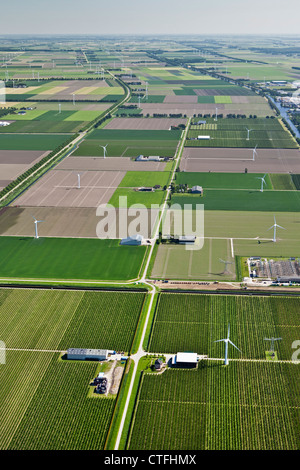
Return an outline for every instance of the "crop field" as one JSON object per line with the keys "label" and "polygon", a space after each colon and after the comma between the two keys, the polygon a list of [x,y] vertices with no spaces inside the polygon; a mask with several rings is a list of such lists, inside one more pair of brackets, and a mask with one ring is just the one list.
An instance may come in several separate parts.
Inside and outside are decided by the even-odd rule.
{"label": "crop field", "polygon": [[260,192],[261,180],[254,180],[253,187],[256,186],[256,188],[251,190],[235,189],[204,189],[203,196],[187,194],[173,194],[171,201],[172,205],[179,204],[182,208],[186,205],[190,205],[195,209],[197,204],[204,204],[204,210],[226,210],[230,211],[234,210],[241,211],[262,211],[266,212],[270,210],[278,212],[300,212],[300,194],[296,191],[282,191],[266,190]]}
{"label": "crop field", "polygon": [[[189,188],[195,185],[199,185],[204,188],[217,189],[260,189],[260,181],[255,178],[264,177],[264,174],[258,173],[245,174],[245,173],[217,173],[189,172],[177,172],[176,177],[175,184],[187,184]],[[265,176],[266,185],[264,185],[264,189],[272,189],[272,184],[270,180],[270,176]],[[283,175],[288,177],[290,175]]]}
{"label": "crop field", "polygon": [[52,170],[47,173],[19,197],[15,200],[13,204],[18,206],[45,207],[97,207],[101,204],[106,204],[109,200],[115,191],[125,175],[125,172],[117,171],[104,172],[102,171],[88,171],[80,172],[80,188],[78,188],[78,176],[75,171],[59,170]]}
{"label": "crop field", "polygon": [[69,156],[61,161],[56,168],[62,170],[89,171],[123,171],[146,172],[164,172],[166,167],[166,162],[156,162],[152,161],[146,162],[138,162],[133,160],[128,157],[123,157],[103,158],[83,156]]}
{"label": "crop field", "polygon": [[155,320],[152,330],[149,347],[149,352],[161,352],[172,353],[189,350],[206,355],[210,358],[224,358],[224,343],[214,343],[214,340],[226,337],[228,324],[230,322],[230,338],[238,346],[242,353],[231,347],[229,357],[236,359],[266,359],[265,352],[271,347],[263,338],[268,337],[282,337],[281,341],[276,344],[278,359],[290,360],[293,352],[291,345],[297,338],[300,332],[299,319],[300,298],[278,297],[268,296],[264,297],[252,296],[184,294],[170,294],[162,293],[157,304]]}
{"label": "crop field", "polygon": [[[181,171],[192,172],[236,172],[240,173],[246,170],[251,173],[270,173],[268,174],[278,173],[282,174],[287,173],[300,173],[300,155],[299,150],[293,149],[266,149],[256,148],[257,155],[253,162],[253,152],[254,144],[252,148],[223,148],[185,147],[181,158],[180,167]],[[290,188],[281,188],[285,190]]]}
{"label": "crop field", "polygon": [[70,134],[6,134],[2,134],[0,141],[0,150],[32,150],[37,151],[48,150],[52,150],[62,144],[66,140],[70,137]]}
{"label": "crop field", "polygon": [[165,197],[166,192],[160,189],[151,192],[137,191],[132,188],[126,188],[120,187],[117,188],[108,202],[108,204],[112,205],[113,207],[120,208],[130,207],[134,205],[138,206],[142,208],[148,208],[150,209],[152,205],[156,205],[160,206],[163,202]]}
{"label": "crop field", "polygon": [[186,124],[186,119],[182,119],[178,118],[177,119],[165,118],[147,118],[149,119],[141,118],[115,118],[108,123],[105,127],[105,129],[136,130],[169,130],[173,126],[177,126],[181,124]]}
{"label": "crop field", "polygon": [[[216,121],[212,118],[208,118],[205,125],[191,125],[185,145],[187,147],[227,147],[254,148],[256,145],[259,148],[298,148],[297,143],[293,140],[291,136],[282,126],[277,119],[264,119],[260,118],[254,119],[219,119]],[[210,140],[198,140],[197,136],[210,135]],[[210,124],[214,124],[216,128],[212,129],[207,128]],[[247,129],[249,129],[249,139]]]}
{"label": "crop field", "polygon": [[146,246],[119,246],[119,240],[111,240],[64,238],[35,238],[0,237],[0,246],[2,255],[0,265],[0,277],[5,278],[55,279],[113,280],[127,280],[136,278],[138,274],[145,255]]}
{"label": "crop field", "polygon": [[157,185],[164,186],[168,184],[170,179],[170,172],[152,172],[146,171],[140,172],[132,171],[128,171],[124,177],[119,185],[119,188],[124,187],[144,187],[142,186],[148,187]]}
{"label": "crop field", "polygon": [[92,132],[73,154],[75,156],[103,156],[103,146],[107,145],[107,156],[112,157],[136,157],[141,154],[146,155],[154,155],[174,157],[181,131],[165,131],[161,130],[157,131],[121,130],[101,130],[103,129]]}
{"label": "crop field", "polygon": [[[230,239],[216,239],[206,237],[202,249],[188,250],[183,245],[165,244],[161,244],[158,249],[151,274],[151,278],[159,279],[194,280],[235,280],[235,268],[234,259],[232,255]],[[220,258],[232,262],[227,268],[228,272],[225,272],[225,267],[224,263],[220,262]]]}
{"label": "crop field", "polygon": [[[86,449],[103,448],[115,403],[115,398],[107,398],[96,400],[87,397],[88,385],[96,374],[97,364],[93,363],[58,361],[58,352],[72,346],[117,349],[126,351],[130,349],[144,299],[144,293],[124,292],[93,292],[58,290],[0,289],[0,320],[3,333],[2,337],[7,347],[5,367],[1,367],[0,374],[2,385],[0,411],[2,422],[0,433],[1,449]],[[44,419],[50,424],[45,428]],[[91,430],[91,434],[85,432],[87,428]],[[14,412],[7,414],[8,408]],[[13,323],[11,315],[13,310]]]}
{"label": "crop field", "polygon": [[127,445],[129,450],[252,450],[299,450],[299,415],[297,409],[299,405],[299,395],[298,366],[292,364],[245,362],[232,362],[225,368],[220,363],[209,361],[195,370],[168,370],[161,374],[147,374],[143,376],[133,424]]}
{"label": "crop field", "polygon": [[16,150],[18,151],[10,150],[0,150],[0,181],[6,181],[5,186],[24,172],[48,154],[49,152],[40,151]]}

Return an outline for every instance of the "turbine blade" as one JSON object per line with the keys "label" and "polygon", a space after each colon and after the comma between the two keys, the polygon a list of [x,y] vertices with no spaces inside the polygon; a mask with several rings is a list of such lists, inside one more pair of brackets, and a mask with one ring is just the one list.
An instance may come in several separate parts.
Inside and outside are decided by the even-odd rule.
{"label": "turbine blade", "polygon": [[277,224],[276,225],[276,226],[282,229],[287,230],[285,228]]}
{"label": "turbine blade", "polygon": [[230,331],[230,324],[228,324],[228,334],[227,339],[229,339]]}
{"label": "turbine blade", "polygon": [[222,339],[214,341],[214,342],[218,342],[227,341],[225,339]]}
{"label": "turbine blade", "polygon": [[233,346],[239,351],[241,352],[241,350],[230,340],[229,339],[229,343]]}

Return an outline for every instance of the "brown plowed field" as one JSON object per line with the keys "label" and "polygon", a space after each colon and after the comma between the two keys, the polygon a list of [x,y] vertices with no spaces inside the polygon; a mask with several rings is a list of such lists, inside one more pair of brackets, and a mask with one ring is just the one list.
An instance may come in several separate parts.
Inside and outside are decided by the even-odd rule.
{"label": "brown plowed field", "polygon": [[169,130],[171,126],[177,126],[180,124],[186,124],[186,119],[158,118],[115,118],[106,125],[104,129],[108,129],[143,130]]}
{"label": "brown plowed field", "polygon": [[104,159],[100,157],[74,157],[70,156],[63,160],[57,167],[57,169],[61,170],[63,169],[81,171],[87,170],[114,171],[164,171],[166,163],[162,162],[138,162],[134,161],[129,158],[125,157],[118,157],[106,158]]}
{"label": "brown plowed field", "polygon": [[228,148],[224,149],[220,148],[185,148],[182,157],[180,164],[181,171],[196,172],[205,172],[209,171],[224,172],[242,172],[247,168],[248,172],[265,173],[300,173],[300,151],[292,149],[257,149],[257,155],[254,162],[252,159],[252,149],[248,149]]}
{"label": "brown plowed field", "polygon": [[[96,209],[94,208],[34,207],[7,207],[0,210],[0,236],[7,236],[34,237],[34,222],[32,216],[45,222],[39,224],[38,228],[40,237],[97,238],[97,225],[101,221],[102,217],[96,214]],[[121,238],[118,227],[119,227],[118,221],[116,224],[116,230],[112,222],[112,214],[104,221],[108,223],[108,231],[105,237],[114,238]],[[150,216],[150,211],[148,211],[148,231],[142,234],[146,238],[151,237],[151,231],[155,222],[154,218]],[[119,213],[126,211],[125,209],[116,209],[116,222],[119,217],[124,221],[124,215]],[[128,228],[135,217],[132,216],[128,218]]]}
{"label": "brown plowed field", "polygon": [[66,171],[52,170],[47,173],[16,200],[14,202],[13,206],[31,206],[38,207],[42,206],[49,207],[97,207],[101,204],[106,204],[109,200],[125,175],[125,172],[117,171],[113,172],[97,171],[84,171],[80,176],[80,190],[77,186],[78,182],[78,177],[76,173],[72,171]]}

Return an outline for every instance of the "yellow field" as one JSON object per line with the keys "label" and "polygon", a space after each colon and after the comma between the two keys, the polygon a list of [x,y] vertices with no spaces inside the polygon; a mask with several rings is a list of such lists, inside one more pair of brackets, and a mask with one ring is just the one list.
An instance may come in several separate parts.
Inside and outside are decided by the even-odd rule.
{"label": "yellow field", "polygon": [[68,87],[61,86],[57,86],[47,90],[43,91],[38,94],[43,95],[53,95],[62,91],[66,90]]}
{"label": "yellow field", "polygon": [[22,88],[7,88],[6,90],[7,94],[22,94],[26,93],[26,94],[30,92],[39,88],[38,86],[30,86],[32,87]]}
{"label": "yellow field", "polygon": [[96,86],[88,86],[90,87],[85,87],[81,88],[73,93],[77,94],[87,94],[91,93],[96,90],[97,90],[98,87]]}

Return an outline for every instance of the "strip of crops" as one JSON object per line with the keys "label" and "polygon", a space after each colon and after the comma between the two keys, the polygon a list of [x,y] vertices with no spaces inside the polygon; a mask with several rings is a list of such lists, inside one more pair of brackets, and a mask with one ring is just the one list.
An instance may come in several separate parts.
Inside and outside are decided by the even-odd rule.
{"label": "strip of crops", "polygon": [[36,450],[48,450],[99,449],[103,448],[115,404],[115,398],[87,398],[88,385],[95,374],[96,365],[91,363],[79,363],[57,362],[57,354],[53,359],[22,420],[10,444],[9,449]]}
{"label": "strip of crops", "polygon": [[132,429],[128,445],[128,449],[172,449],[247,450],[298,449],[300,444],[299,413],[299,366],[291,364],[267,363],[262,364],[254,362],[243,363],[233,362],[227,367],[218,362],[210,361],[195,370],[169,370],[160,375],[146,374],[143,379]]}

